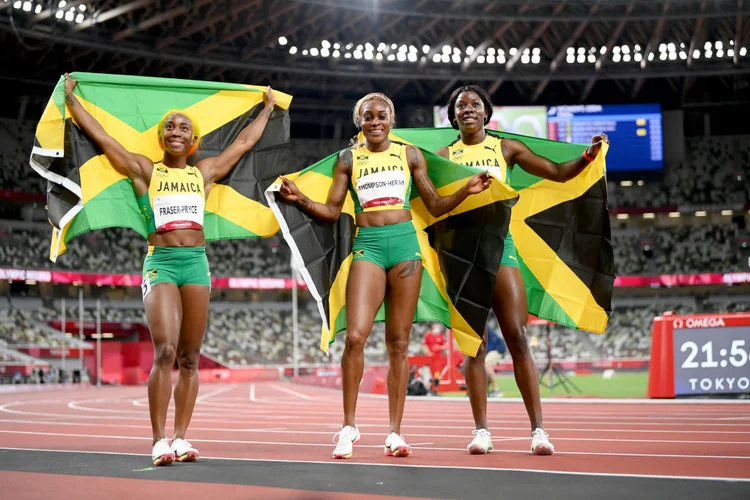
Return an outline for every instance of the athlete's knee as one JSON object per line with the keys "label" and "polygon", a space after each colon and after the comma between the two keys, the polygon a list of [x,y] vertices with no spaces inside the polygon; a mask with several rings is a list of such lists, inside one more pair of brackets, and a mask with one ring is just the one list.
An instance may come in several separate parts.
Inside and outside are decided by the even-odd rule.
{"label": "athlete's knee", "polygon": [[366,331],[362,328],[354,328],[348,329],[346,333],[346,337],[345,348],[351,352],[363,352],[365,347],[366,342],[370,331]]}
{"label": "athlete's knee", "polygon": [[193,371],[197,371],[199,363],[200,357],[200,349],[184,349],[179,352],[177,357],[178,365],[181,370]]}
{"label": "athlete's knee", "polygon": [[398,332],[398,335],[386,340],[386,345],[389,356],[392,359],[402,359],[408,357],[409,337],[410,329],[405,329],[404,331]]}
{"label": "athlete's knee", "polygon": [[520,353],[529,351],[529,346],[526,331],[526,326],[522,324],[518,323],[503,331],[503,337],[506,343],[508,350],[512,355],[515,353]]}
{"label": "athlete's knee", "polygon": [[173,344],[166,342],[155,345],[154,360],[154,364],[160,367],[165,367],[170,368],[174,365],[176,358],[176,348]]}

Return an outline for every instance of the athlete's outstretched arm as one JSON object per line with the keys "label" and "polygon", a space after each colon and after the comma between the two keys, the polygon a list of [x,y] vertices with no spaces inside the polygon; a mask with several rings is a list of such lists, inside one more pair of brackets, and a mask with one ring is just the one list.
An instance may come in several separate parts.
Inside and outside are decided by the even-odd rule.
{"label": "athlete's outstretched arm", "polygon": [[408,160],[414,182],[424,203],[430,214],[434,217],[439,217],[454,209],[470,195],[479,193],[489,188],[491,178],[483,172],[472,176],[462,188],[449,196],[440,196],[428,174],[425,158],[420,150],[413,146],[407,146],[407,153]]}
{"label": "athlete's outstretched arm", "polygon": [[333,223],[338,220],[346,198],[349,181],[352,169],[352,150],[346,149],[339,153],[333,172],[333,179],[326,203],[315,202],[303,194],[292,181],[282,177],[282,184],[279,191],[282,197],[297,204],[314,217],[320,220]]}
{"label": "athlete's outstretched arm", "polygon": [[[508,165],[516,164],[532,175],[559,182],[565,182],[575,177],[589,165],[591,159],[595,158],[604,142],[609,142],[605,133],[593,137],[591,144],[584,153],[578,158],[561,163],[556,163],[533,152],[522,142],[514,139],[503,139],[501,144],[503,155]],[[589,156],[588,160],[585,155]]]}
{"label": "athlete's outstretched arm", "polygon": [[243,129],[228,148],[215,157],[202,160],[196,165],[201,171],[207,185],[225,177],[242,157],[251,150],[260,139],[264,131],[275,106],[275,97],[269,85],[264,95],[265,107],[252,123]]}
{"label": "athlete's outstretched arm", "polygon": [[152,161],[143,155],[132,153],[127,150],[106,132],[102,126],[81,104],[72,92],[78,83],[65,73],[65,95],[67,107],[78,126],[102,151],[107,157],[114,168],[119,173],[132,179],[140,177],[145,169],[153,165]]}

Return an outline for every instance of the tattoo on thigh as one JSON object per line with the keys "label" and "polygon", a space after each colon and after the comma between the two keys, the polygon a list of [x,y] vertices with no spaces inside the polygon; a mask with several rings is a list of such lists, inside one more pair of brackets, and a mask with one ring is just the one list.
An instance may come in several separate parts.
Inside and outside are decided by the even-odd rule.
{"label": "tattoo on thigh", "polygon": [[399,273],[398,277],[403,279],[408,278],[414,275],[419,267],[420,261],[416,260],[408,261],[407,260],[406,264]]}

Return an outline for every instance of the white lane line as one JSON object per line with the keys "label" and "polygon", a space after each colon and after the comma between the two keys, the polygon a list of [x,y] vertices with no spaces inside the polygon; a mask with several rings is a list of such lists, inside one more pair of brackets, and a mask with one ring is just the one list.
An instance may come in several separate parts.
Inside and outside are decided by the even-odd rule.
{"label": "white lane line", "polygon": [[[743,460],[750,460],[750,456],[669,454],[629,453],[594,452],[556,452],[556,455],[610,456],[616,457],[663,458],[714,459]],[[4,434],[64,437],[76,437],[94,439],[145,440],[151,441],[151,437],[107,435],[98,435],[63,433],[20,431],[0,430]],[[190,438],[193,443],[210,443],[254,445],[294,446],[307,447],[331,447],[330,443],[308,443],[268,441],[228,440]],[[464,451],[466,448],[430,447],[425,447],[420,449],[436,451]],[[529,454],[529,450],[497,449],[493,451],[508,453],[518,453]],[[358,445],[358,447],[371,448],[381,448],[383,444],[373,445]]]}
{"label": "white lane line", "polygon": [[282,385],[277,385],[275,389],[305,400],[311,401],[315,399],[315,398],[288,388]]}
{"label": "white lane line", "polygon": [[236,388],[236,386],[229,386],[221,388],[220,388],[203,395],[196,398],[196,402],[201,402],[215,395],[224,393]]}

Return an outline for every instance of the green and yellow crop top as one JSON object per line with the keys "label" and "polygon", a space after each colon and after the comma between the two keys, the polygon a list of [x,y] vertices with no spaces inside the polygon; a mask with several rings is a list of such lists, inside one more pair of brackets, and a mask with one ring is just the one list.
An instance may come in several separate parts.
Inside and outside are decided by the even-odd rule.
{"label": "green and yellow crop top", "polygon": [[475,145],[466,145],[459,139],[452,144],[448,146],[450,160],[463,165],[481,168],[485,168],[494,173],[504,182],[508,184],[510,180],[510,170],[503,156],[501,147],[502,139],[487,134],[484,141]]}
{"label": "green and yellow crop top", "polygon": [[352,148],[352,157],[353,163],[349,189],[351,193],[356,213],[398,209],[410,209],[409,203],[412,181],[406,153],[407,145],[399,142],[391,141],[389,148],[382,152],[370,152],[363,143]]}
{"label": "green and yellow crop top", "polygon": [[182,229],[203,229],[205,204],[204,181],[201,171],[196,166],[188,166],[184,169],[167,167],[160,162],[155,164],[148,190],[144,195],[137,199],[139,207],[147,222],[148,234],[165,232]]}

